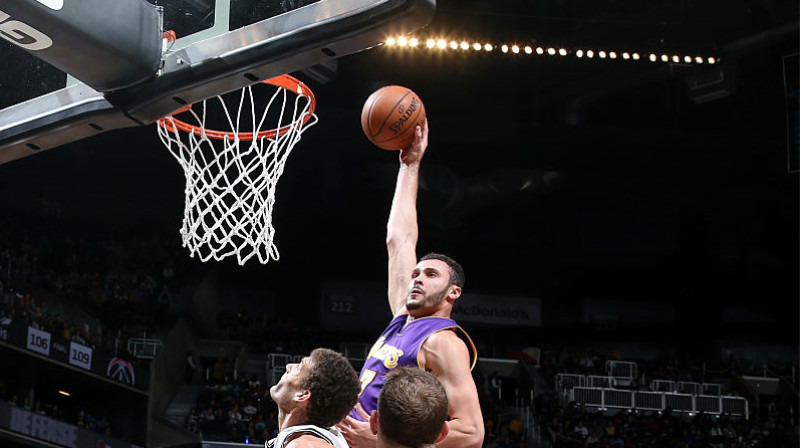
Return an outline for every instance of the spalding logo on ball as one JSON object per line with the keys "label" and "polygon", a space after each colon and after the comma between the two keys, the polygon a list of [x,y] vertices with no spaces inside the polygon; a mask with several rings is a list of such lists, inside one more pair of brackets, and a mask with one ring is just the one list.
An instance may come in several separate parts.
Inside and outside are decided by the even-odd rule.
{"label": "spalding logo on ball", "polygon": [[380,88],[371,94],[364,104],[361,115],[361,122],[364,133],[371,142],[381,148],[388,150],[399,150],[408,148],[413,142],[416,125],[424,126],[426,115],[424,106],[418,95],[406,87],[395,85],[390,85]]}

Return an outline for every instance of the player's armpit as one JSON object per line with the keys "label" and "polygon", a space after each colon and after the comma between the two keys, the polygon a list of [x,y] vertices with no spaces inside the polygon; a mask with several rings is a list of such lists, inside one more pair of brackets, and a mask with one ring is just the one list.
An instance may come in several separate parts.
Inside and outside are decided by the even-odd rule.
{"label": "player's armpit", "polygon": [[480,448],[483,442],[484,434],[483,419],[476,387],[470,371],[470,356],[466,345],[453,331],[445,330],[431,335],[425,342],[421,348],[418,360],[421,368],[432,371],[442,384],[447,394],[449,405],[450,431],[447,437],[436,446],[440,448]]}

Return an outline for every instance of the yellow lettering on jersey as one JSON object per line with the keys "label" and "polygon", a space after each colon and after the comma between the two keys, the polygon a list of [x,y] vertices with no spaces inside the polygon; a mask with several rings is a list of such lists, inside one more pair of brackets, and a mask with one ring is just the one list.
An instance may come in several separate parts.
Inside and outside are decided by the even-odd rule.
{"label": "yellow lettering on jersey", "polygon": [[405,353],[401,350],[388,344],[383,343],[385,339],[384,337],[380,337],[372,347],[369,353],[369,357],[374,357],[382,361],[385,367],[389,369],[396,368],[399,358]]}

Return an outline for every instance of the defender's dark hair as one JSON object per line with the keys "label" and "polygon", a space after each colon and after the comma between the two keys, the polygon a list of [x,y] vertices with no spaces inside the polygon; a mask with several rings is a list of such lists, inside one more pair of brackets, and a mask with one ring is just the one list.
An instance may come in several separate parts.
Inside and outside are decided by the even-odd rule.
{"label": "defender's dark hair", "polygon": [[302,387],[311,392],[310,404],[307,411],[308,424],[324,427],[330,427],[342,420],[356,404],[360,390],[360,384],[357,373],[346,358],[340,354],[332,350],[324,348],[319,348],[312,351],[310,356],[313,367],[309,372]]}
{"label": "defender's dark hair", "polygon": [[443,261],[448,265],[450,273],[450,283],[463,288],[465,283],[465,275],[463,269],[460,264],[449,256],[433,252],[431,252],[423,256],[420,260],[421,261],[433,259]]}
{"label": "defender's dark hair", "polygon": [[388,373],[378,400],[379,427],[384,438],[408,447],[417,448],[432,446],[440,435],[447,417],[448,402],[445,390],[439,381],[432,373],[413,367],[399,367]]}

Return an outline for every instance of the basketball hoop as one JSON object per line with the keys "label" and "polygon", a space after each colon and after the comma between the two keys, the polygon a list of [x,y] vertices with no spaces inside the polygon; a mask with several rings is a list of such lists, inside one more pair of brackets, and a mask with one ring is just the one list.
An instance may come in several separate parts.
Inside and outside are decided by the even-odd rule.
{"label": "basketball hoop", "polygon": [[[184,216],[181,231],[183,246],[188,248],[192,257],[197,255],[201,261],[218,260],[235,255],[240,266],[254,256],[264,265],[271,259],[279,260],[279,252],[273,242],[274,232],[272,217],[277,182],[282,174],[288,156],[304,131],[317,122],[315,111],[316,102],[312,91],[298,80],[288,75],[282,75],[241,89],[237,99],[235,93],[213,98],[185,107],[157,121],[159,138],[183,168],[186,180]],[[207,116],[212,123],[227,122],[229,130],[211,130],[206,127]],[[271,95],[254,95],[254,88],[275,90]],[[268,100],[265,106],[259,104],[262,98]]]}

